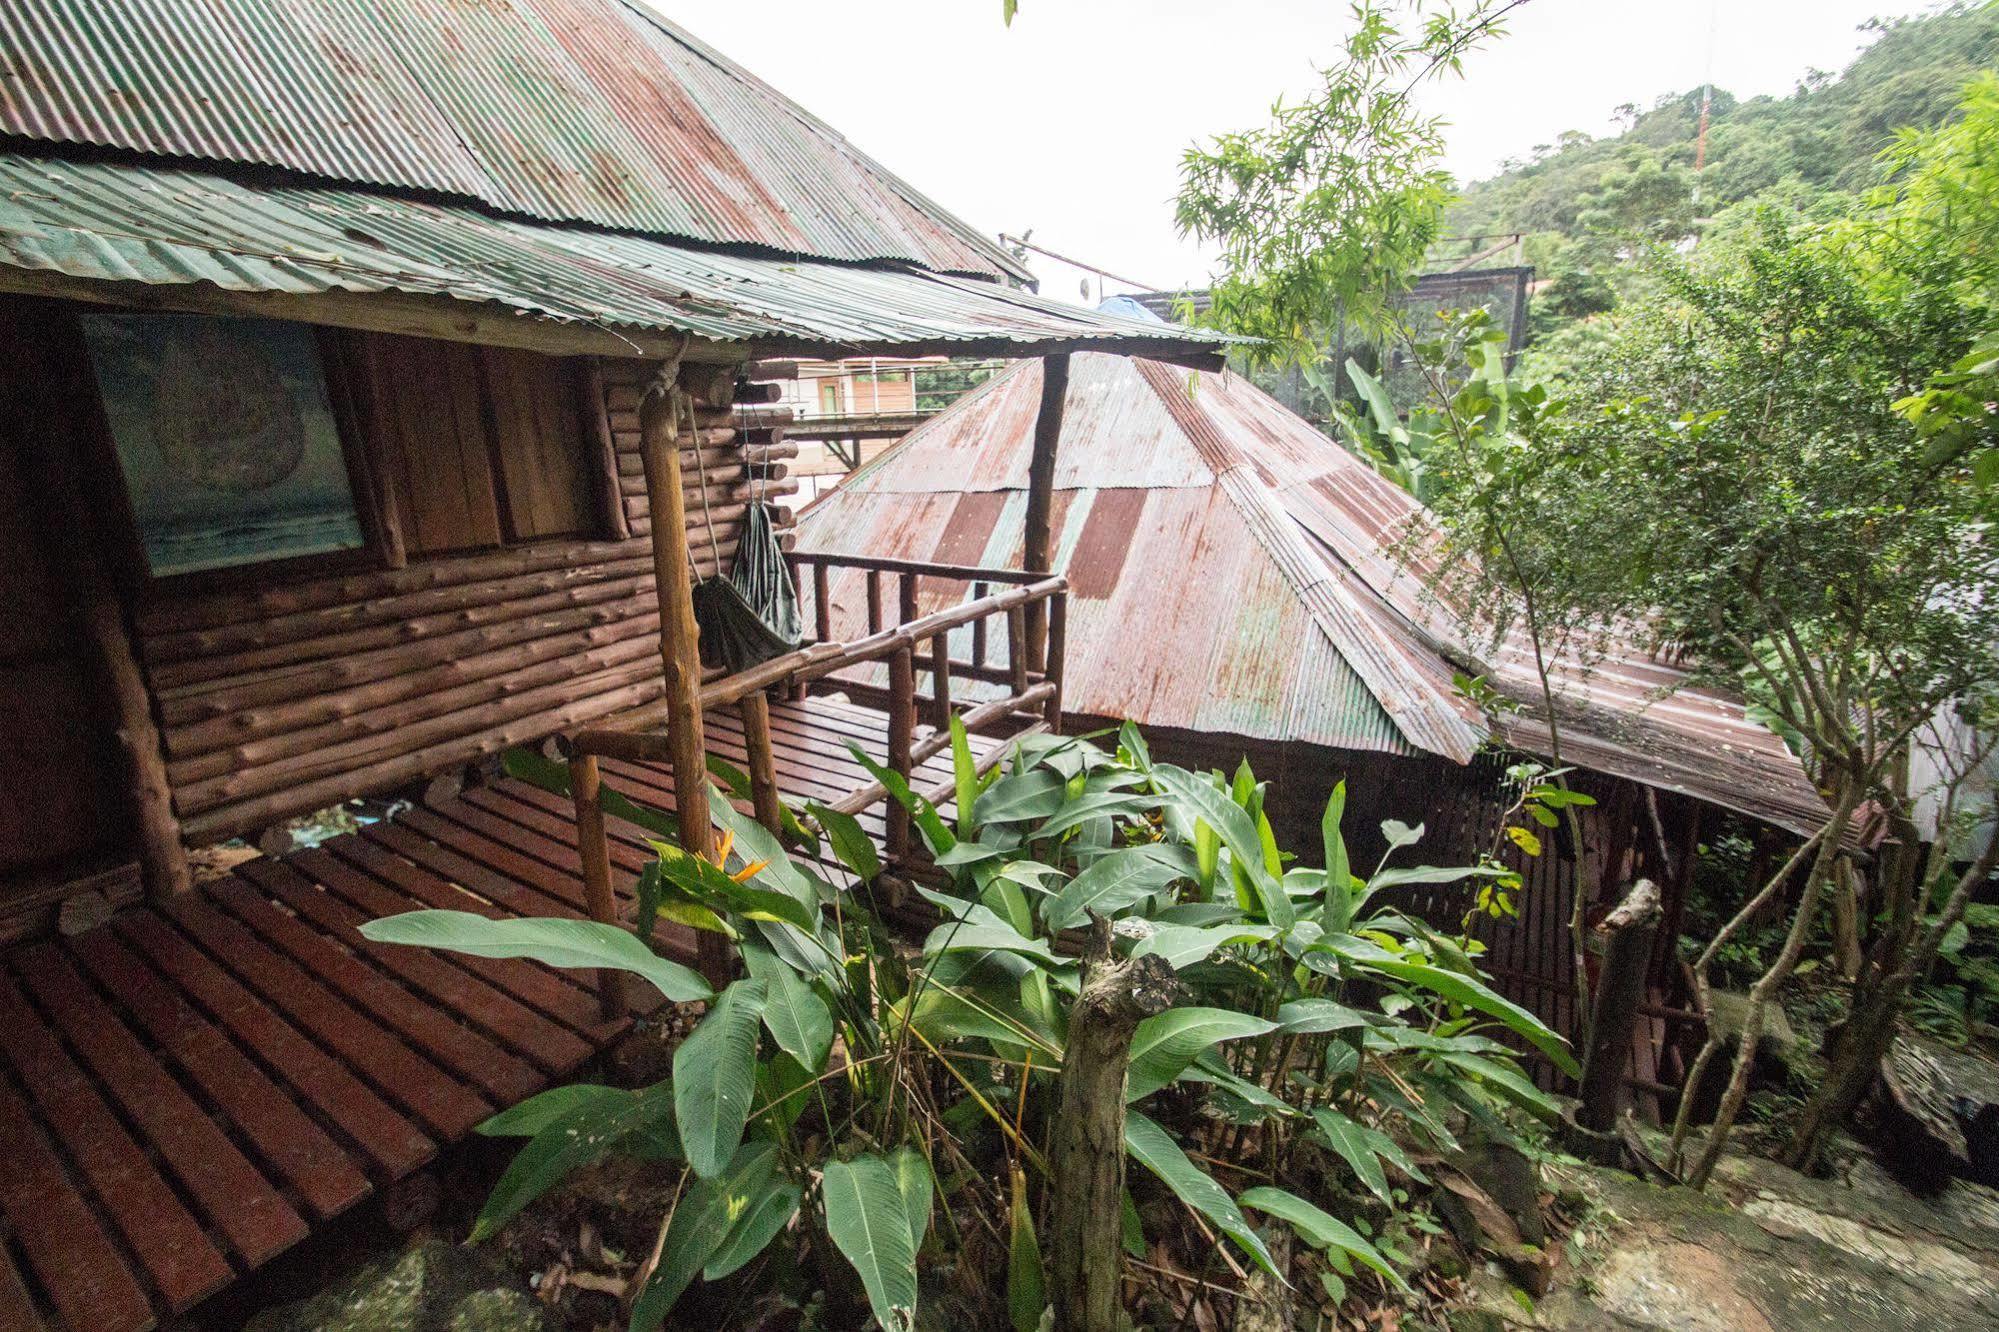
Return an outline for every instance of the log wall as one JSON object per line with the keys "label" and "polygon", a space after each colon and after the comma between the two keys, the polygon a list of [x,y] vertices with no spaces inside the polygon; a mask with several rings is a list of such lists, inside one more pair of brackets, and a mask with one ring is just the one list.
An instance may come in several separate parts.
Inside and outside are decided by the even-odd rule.
{"label": "log wall", "polygon": [[[638,455],[637,408],[648,365],[611,360],[594,367],[606,407],[602,421],[584,422],[576,448],[601,463],[606,425],[626,540],[564,540],[412,560],[402,569],[273,577],[248,588],[198,592],[161,582],[143,593],[135,617],[143,662],[156,698],[176,810],[189,842],[218,841],[358,795],[380,792],[655,698],[659,695],[658,614],[650,563],[650,527]],[[790,448],[765,429],[737,429],[730,410],[702,410],[682,452],[692,555],[702,577],[731,560],[749,499],[788,494],[782,460]]]}

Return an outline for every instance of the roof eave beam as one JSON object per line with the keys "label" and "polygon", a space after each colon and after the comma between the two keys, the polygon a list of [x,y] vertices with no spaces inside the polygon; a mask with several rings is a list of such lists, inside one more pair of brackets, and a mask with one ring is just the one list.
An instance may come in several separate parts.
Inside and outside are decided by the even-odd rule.
{"label": "roof eave beam", "polygon": [[357,292],[294,293],[233,291],[204,282],[172,285],[75,277],[52,272],[0,266],[0,292],[69,300],[118,309],[268,318],[371,332],[407,335],[532,351],[557,356],[600,356],[657,360],[672,357],[691,363],[735,364],[748,358],[748,344],[683,339],[682,334],[622,329],[554,319],[449,297]]}

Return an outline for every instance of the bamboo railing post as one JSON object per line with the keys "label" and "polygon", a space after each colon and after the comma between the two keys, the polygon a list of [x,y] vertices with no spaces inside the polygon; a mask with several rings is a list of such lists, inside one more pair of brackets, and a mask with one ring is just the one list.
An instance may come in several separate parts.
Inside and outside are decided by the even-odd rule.
{"label": "bamboo railing post", "polygon": [[[981,617],[972,624],[972,664],[975,670],[981,669],[986,665],[988,656],[987,627],[985,618]],[[984,582],[974,582],[972,586],[972,601],[976,603],[984,599],[988,591],[988,584]]]}
{"label": "bamboo railing post", "polygon": [[829,577],[828,566],[823,562],[815,561],[812,566],[814,610],[815,616],[815,635],[818,642],[825,642],[831,640],[831,607],[829,593]]}
{"label": "bamboo railing post", "polygon": [[1014,606],[1007,611],[1008,627],[1008,663],[1010,674],[1010,687],[1016,696],[1025,693],[1029,683],[1029,655],[1030,651],[1027,606]]}
{"label": "bamboo railing post", "polygon": [[[600,804],[601,781],[598,760],[592,754],[577,754],[569,760],[570,784],[575,813],[586,906],[591,920],[616,926],[620,924],[610,876],[609,851],[606,828]],[[598,970],[597,985],[602,1010],[607,1020],[624,1016],[627,1010],[623,973],[611,967]]]}
{"label": "bamboo railing post", "polygon": [[755,815],[758,821],[774,835],[782,834],[782,820],[775,768],[767,695],[760,690],[745,696],[738,705],[745,736],[749,778]]}
{"label": "bamboo railing post", "polygon": [[[1046,574],[1052,570],[1052,498],[1054,474],[1070,374],[1070,358],[1067,353],[1043,357],[1041,394],[1034,429],[1029,470],[1029,486],[1024,526],[1022,567],[1025,572]],[[1041,669],[1046,649],[1046,606],[1036,602],[1027,609],[1028,662],[1035,670]]]}
{"label": "bamboo railing post", "polygon": [[898,573],[898,624],[909,624],[918,618],[918,609],[916,577],[908,572]]}
{"label": "bamboo railing post", "polygon": [[939,732],[948,731],[952,710],[949,646],[949,631],[937,633],[931,640],[932,724]]}
{"label": "bamboo railing post", "polygon": [[[890,694],[887,767],[907,778],[913,773],[912,755],[915,714],[913,653],[906,646],[889,658]],[[892,797],[886,807],[886,849],[891,862],[908,856],[910,838],[910,813]]]}
{"label": "bamboo railing post", "polygon": [[1051,732],[1058,735],[1061,731],[1062,685],[1066,650],[1066,626],[1067,592],[1055,593],[1051,600],[1044,677],[1055,687],[1044,705],[1044,718]]}
{"label": "bamboo railing post", "polygon": [[[677,817],[684,851],[704,859],[713,859],[713,832],[708,800],[704,727],[701,708],[698,628],[694,616],[676,410],[682,393],[667,364],[642,399],[640,413],[641,455],[651,517],[650,534],[660,613],[660,651],[663,665]],[[701,970],[718,988],[730,969],[726,942],[720,936],[703,930],[699,935]]]}
{"label": "bamboo railing post", "polygon": [[880,632],[882,628],[882,577],[880,571],[869,569],[865,576],[867,622],[868,632],[872,634]]}

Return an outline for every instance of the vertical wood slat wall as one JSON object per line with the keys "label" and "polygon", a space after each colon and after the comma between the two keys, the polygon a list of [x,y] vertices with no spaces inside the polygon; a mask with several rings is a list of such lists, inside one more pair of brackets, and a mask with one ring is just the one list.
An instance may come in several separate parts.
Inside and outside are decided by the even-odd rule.
{"label": "vertical wood slat wall", "polygon": [[[423,558],[414,545],[406,568],[278,577],[250,590],[189,592],[158,584],[136,612],[141,654],[158,706],[177,814],[190,843],[220,840],[357,795],[378,792],[654,699],[659,695],[658,622],[638,447],[637,406],[649,365],[607,360],[598,366],[630,539],[547,541],[507,548]],[[745,446],[726,409],[697,412],[698,434],[683,446],[692,555],[702,577],[731,561],[751,495],[789,494],[781,460],[791,446],[768,442]],[[575,457],[595,460],[597,422],[578,420]],[[415,531],[406,504],[421,494],[406,490],[397,509],[405,530]],[[705,506],[696,480],[706,468],[710,484]],[[591,487],[574,487],[587,504]]]}

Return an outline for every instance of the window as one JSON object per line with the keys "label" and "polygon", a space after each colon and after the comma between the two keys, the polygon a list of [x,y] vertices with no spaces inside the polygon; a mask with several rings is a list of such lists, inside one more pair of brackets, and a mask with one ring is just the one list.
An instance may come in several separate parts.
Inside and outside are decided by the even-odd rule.
{"label": "window", "polygon": [[572,363],[534,353],[391,335],[353,338],[351,363],[358,404],[384,490],[396,513],[405,548],[413,557],[585,534],[599,523],[581,412],[580,388]]}
{"label": "window", "polygon": [[365,542],[315,335],[307,326],[279,321],[187,315],[92,314],[81,317],[110,432],[151,574],[163,576],[360,548]]}

